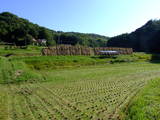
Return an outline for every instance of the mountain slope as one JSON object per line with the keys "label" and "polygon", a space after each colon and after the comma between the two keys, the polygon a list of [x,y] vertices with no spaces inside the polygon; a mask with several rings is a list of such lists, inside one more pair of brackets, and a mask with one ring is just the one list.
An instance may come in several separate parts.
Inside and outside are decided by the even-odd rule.
{"label": "mountain slope", "polygon": [[88,46],[94,47],[99,46],[106,46],[106,42],[108,39],[109,38],[104,36],[93,34],[89,34],[70,32],[63,32],[51,30],[47,28],[43,27],[42,27],[27,20],[19,17],[11,13],[7,12],[4,12],[0,14],[0,42],[4,42],[13,43],[17,45],[25,45],[32,44],[33,40],[33,39],[38,41],[38,39],[43,39],[47,40],[47,45],[64,44],[70,44],[74,45],[78,44]]}
{"label": "mountain slope", "polygon": [[160,50],[158,46],[158,45],[160,42],[160,20],[152,20],[148,21],[145,25],[140,28],[139,28],[135,31],[129,34],[124,34],[111,38],[108,42],[107,46],[122,47],[130,47],[134,49],[135,51],[152,52],[160,52]]}

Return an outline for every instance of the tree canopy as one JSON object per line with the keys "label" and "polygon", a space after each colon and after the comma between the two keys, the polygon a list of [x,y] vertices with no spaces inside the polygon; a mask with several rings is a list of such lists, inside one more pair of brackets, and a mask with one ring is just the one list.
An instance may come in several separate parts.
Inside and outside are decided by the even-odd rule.
{"label": "tree canopy", "polygon": [[63,32],[51,30],[47,28],[40,26],[36,24],[32,23],[26,19],[21,18],[11,13],[7,12],[4,12],[0,14],[0,41],[1,41],[9,43],[13,43],[17,45],[22,46],[32,44],[34,38],[36,40],[40,39],[44,39],[47,41],[47,45],[50,46],[52,46],[56,44],[65,44],[78,45],[76,44],[93,47],[106,46],[106,43],[109,38],[104,36],[93,34],[89,34],[70,32]]}
{"label": "tree canopy", "polygon": [[160,52],[159,44],[160,42],[160,20],[151,20],[149,21],[143,26],[139,28],[135,31],[129,34],[124,34],[117,36],[113,37],[108,41],[107,46],[118,47],[129,47],[134,49],[134,51],[151,52]]}

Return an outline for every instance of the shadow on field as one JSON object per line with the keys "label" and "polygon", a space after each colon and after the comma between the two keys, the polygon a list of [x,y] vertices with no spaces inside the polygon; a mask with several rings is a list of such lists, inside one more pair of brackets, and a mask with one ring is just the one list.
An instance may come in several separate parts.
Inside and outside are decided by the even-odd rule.
{"label": "shadow on field", "polygon": [[101,55],[97,56],[93,56],[90,58],[97,59],[103,59],[110,58],[115,59],[119,56],[114,55],[114,56]]}
{"label": "shadow on field", "polygon": [[150,62],[153,63],[160,63],[160,54],[152,54],[152,56]]}

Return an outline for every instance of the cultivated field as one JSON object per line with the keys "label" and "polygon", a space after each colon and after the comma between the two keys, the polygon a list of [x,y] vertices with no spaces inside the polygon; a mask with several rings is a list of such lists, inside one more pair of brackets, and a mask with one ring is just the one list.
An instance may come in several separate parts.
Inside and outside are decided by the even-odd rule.
{"label": "cultivated field", "polygon": [[54,70],[44,70],[36,71],[37,74],[41,74],[45,82],[24,82],[17,84],[0,84],[0,119],[5,120],[69,120],[88,120],[92,119],[95,120],[120,119],[120,115],[118,113],[120,112],[121,108],[125,107],[126,103],[133,98],[134,95],[150,80],[160,76],[160,65],[146,62],[140,62],[136,63],[125,63],[115,64],[97,65],[93,65],[89,67],[71,68],[60,69]]}

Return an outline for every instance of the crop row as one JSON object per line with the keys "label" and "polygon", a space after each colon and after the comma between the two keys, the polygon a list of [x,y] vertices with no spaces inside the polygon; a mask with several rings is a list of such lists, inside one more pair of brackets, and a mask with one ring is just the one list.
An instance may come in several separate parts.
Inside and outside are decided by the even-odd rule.
{"label": "crop row", "polygon": [[58,120],[62,119],[67,120],[73,119],[74,120],[87,119],[85,120],[94,119],[99,119],[101,120],[106,118],[111,119],[115,117],[119,108],[125,104],[129,98],[130,98],[142,87],[146,84],[148,80],[152,79],[154,73],[154,77],[159,75],[158,71],[147,72],[145,71],[139,74],[135,73],[130,74],[132,75],[121,76],[118,78],[111,79],[109,78],[97,80],[84,80],[60,84],[55,85],[50,83],[29,83],[14,85],[9,85],[5,88],[3,92],[7,91],[6,104],[8,104],[8,116],[7,114],[8,119],[19,120],[51,120]]}

